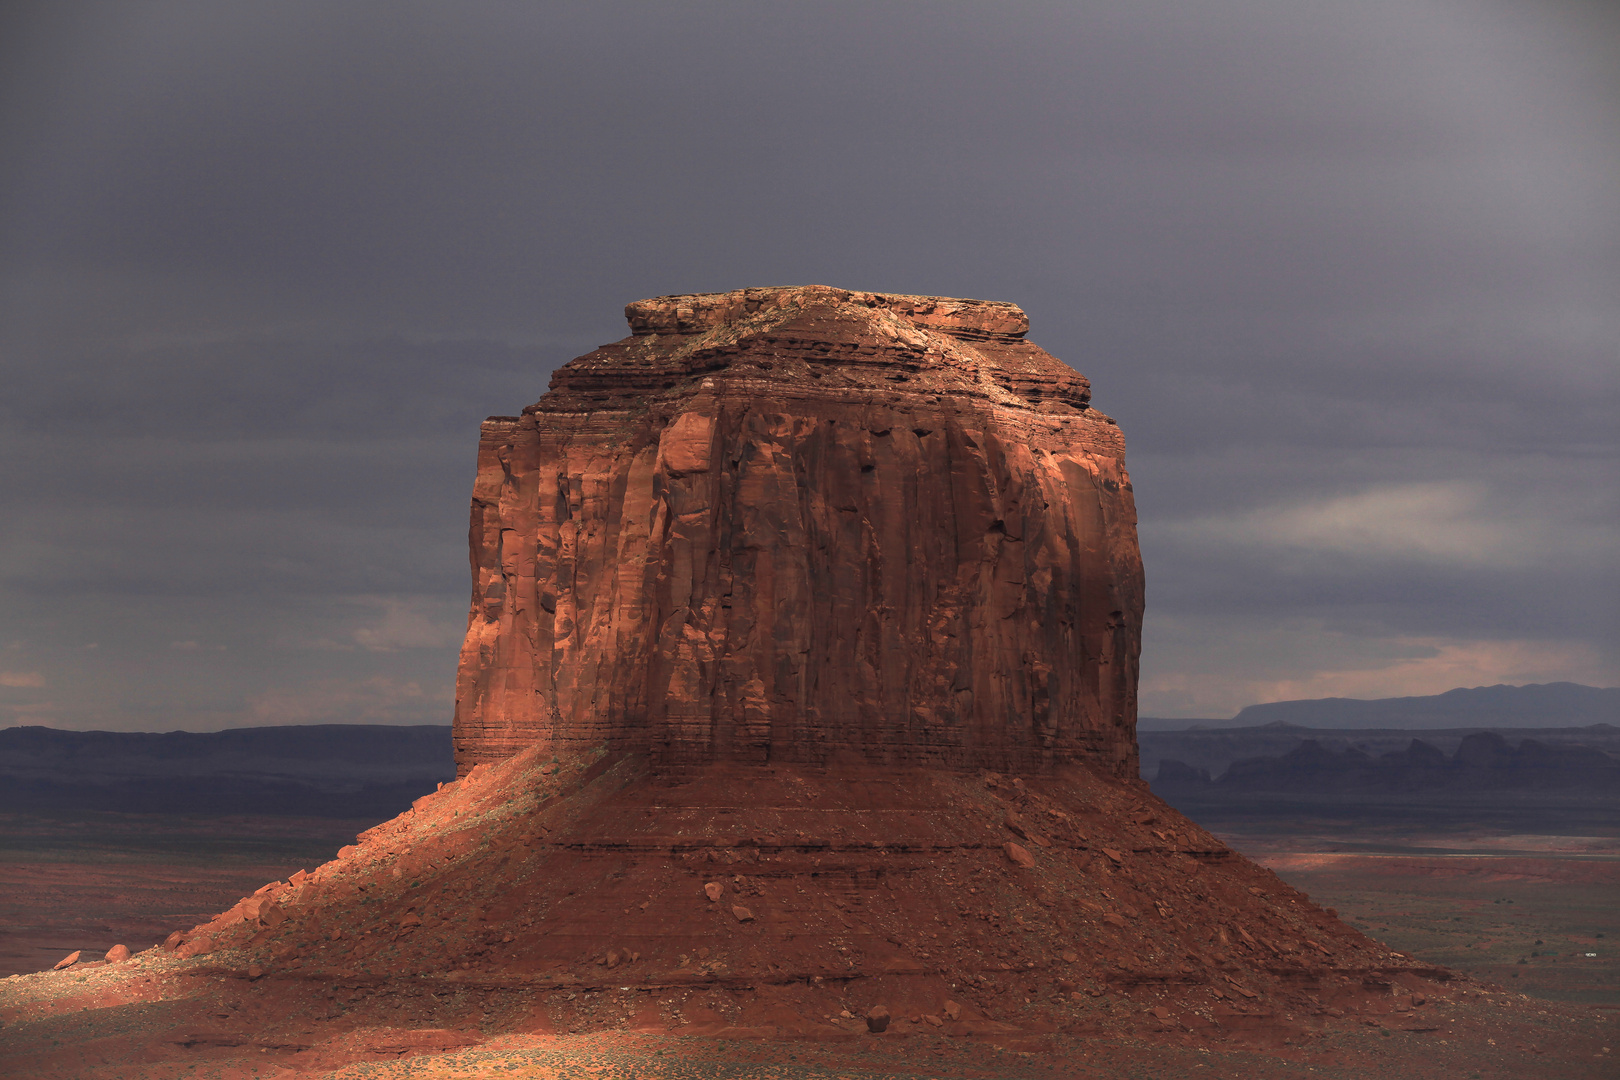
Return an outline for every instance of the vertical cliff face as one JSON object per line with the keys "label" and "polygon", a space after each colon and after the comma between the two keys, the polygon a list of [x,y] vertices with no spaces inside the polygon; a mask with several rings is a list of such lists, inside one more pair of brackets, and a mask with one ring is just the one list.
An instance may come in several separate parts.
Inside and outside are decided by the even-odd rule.
{"label": "vertical cliff face", "polygon": [[521,414],[484,423],[471,520],[472,604],[457,682],[455,745],[461,772],[537,743],[564,749],[604,743],[677,765],[710,761],[823,763],[844,751],[878,763],[1034,769],[1082,759],[1133,776],[1135,701],[1143,592],[1133,501],[1119,428],[1090,407],[1087,380],[1023,338],[1028,322],[1015,305],[801,287],[660,298],[628,305],[632,336],[574,360],[555,374],[549,393]]}

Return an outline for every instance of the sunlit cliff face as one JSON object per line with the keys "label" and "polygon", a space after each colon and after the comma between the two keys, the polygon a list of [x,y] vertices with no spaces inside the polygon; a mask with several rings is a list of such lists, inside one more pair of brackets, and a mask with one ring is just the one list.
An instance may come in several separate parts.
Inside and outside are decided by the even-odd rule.
{"label": "sunlit cliff face", "polygon": [[1028,319],[1013,304],[862,293],[812,286],[658,298],[626,308],[633,335],[574,360],[555,374],[550,392],[521,415],[485,422],[472,509],[473,599],[457,684],[456,747],[461,771],[536,743],[645,750],[661,761],[821,762],[842,751],[876,762],[1033,767],[1083,759],[1134,776],[1134,716],[1143,590],[1133,497],[1118,426],[1090,406],[1086,379],[1024,339]]}

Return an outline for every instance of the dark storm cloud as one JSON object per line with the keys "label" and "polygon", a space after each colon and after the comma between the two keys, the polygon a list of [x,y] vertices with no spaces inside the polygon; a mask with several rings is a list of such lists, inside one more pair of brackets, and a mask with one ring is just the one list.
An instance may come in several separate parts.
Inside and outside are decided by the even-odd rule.
{"label": "dark storm cloud", "polygon": [[1086,373],[1130,440],[1150,582],[1145,710],[1218,715],[1267,696],[1422,692],[1487,681],[1616,680],[1614,438],[1620,245],[1613,15],[1598,4],[1232,2],[1208,4],[59,4],[11,5],[0,28],[0,250],[5,251],[0,515],[0,719],[141,727],[332,719],[443,721],[465,598],[464,516],[478,419],[534,401],[555,364],[623,333],[623,302],[660,293],[804,282],[1016,300],[1031,313],[1033,338]]}

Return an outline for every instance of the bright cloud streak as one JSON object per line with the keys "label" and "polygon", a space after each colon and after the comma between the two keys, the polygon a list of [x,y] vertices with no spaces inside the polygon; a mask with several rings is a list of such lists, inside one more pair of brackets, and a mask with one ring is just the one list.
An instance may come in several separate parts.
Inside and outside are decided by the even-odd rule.
{"label": "bright cloud streak", "polygon": [[1552,558],[1588,560],[1619,547],[1613,521],[1582,522],[1565,514],[1547,515],[1544,507],[1506,502],[1482,481],[1439,481],[1373,487],[1354,494],[1266,507],[1239,514],[1200,517],[1160,526],[1169,538],[1186,543],[1222,543],[1246,548],[1291,549],[1380,561],[1442,562],[1477,567],[1522,568]]}

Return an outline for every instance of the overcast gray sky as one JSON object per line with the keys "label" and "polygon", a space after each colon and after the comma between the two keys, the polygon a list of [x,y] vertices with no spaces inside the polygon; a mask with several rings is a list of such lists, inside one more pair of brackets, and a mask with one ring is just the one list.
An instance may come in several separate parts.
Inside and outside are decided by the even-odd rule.
{"label": "overcast gray sky", "polygon": [[1029,311],[1033,339],[1092,378],[1096,404],[1124,426],[1149,581],[1142,698],[1145,716],[1220,716],[1279,697],[1404,695],[1501,682],[1620,683],[1620,492],[1615,419],[1620,409],[1620,21],[1603,0],[1120,0],[1110,3],[476,3],[47,2],[6,4],[0,31],[0,722],[144,730],[312,722],[447,722],[469,583],[464,542],[479,419],[534,402],[557,364],[624,333],[624,302],[658,294],[799,283],[1012,300]]}

